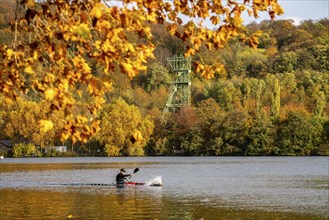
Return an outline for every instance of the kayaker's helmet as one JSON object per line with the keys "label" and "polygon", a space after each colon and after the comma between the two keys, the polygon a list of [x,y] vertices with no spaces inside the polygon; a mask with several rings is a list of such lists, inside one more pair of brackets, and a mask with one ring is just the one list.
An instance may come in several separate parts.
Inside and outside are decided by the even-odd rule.
{"label": "kayaker's helmet", "polygon": [[121,169],[120,172],[126,172],[125,169]]}

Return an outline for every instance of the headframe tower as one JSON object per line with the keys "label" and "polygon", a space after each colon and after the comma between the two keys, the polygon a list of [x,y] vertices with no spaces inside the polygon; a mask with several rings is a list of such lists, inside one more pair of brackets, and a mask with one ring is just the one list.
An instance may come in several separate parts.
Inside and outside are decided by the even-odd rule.
{"label": "headframe tower", "polygon": [[173,112],[177,111],[180,107],[185,106],[190,106],[191,102],[191,74],[190,76],[191,68],[191,57],[186,58],[182,55],[175,55],[172,57],[167,59],[167,63],[168,62],[172,70],[176,75],[175,79],[171,85],[170,92],[164,111],[167,112]]}

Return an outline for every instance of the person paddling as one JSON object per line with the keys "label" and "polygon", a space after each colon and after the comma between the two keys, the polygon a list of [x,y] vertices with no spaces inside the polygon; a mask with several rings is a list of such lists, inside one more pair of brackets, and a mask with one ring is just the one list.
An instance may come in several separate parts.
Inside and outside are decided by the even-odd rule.
{"label": "person paddling", "polygon": [[134,174],[125,174],[126,170],[125,172],[125,169],[121,169],[119,174],[117,174],[116,179],[117,184],[122,184],[129,178]]}

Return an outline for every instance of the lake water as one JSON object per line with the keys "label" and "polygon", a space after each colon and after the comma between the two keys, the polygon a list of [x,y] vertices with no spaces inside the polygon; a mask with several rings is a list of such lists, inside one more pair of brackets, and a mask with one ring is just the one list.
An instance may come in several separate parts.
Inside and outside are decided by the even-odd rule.
{"label": "lake water", "polygon": [[[262,219],[329,219],[329,157],[138,157],[116,158],[91,158],[28,158],[14,159],[6,158],[0,161],[0,219],[121,219]],[[109,184],[115,182],[115,177],[120,168],[124,168],[131,173],[137,166],[140,170],[130,180],[138,182],[147,182],[161,175],[163,187],[140,186],[129,186],[121,188],[113,186],[91,186],[86,184],[90,183]]]}

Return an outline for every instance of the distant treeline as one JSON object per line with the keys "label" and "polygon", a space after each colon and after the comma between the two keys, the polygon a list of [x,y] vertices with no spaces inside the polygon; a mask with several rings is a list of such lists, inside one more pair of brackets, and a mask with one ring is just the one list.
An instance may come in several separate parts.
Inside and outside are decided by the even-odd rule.
{"label": "distant treeline", "polygon": [[[316,21],[309,20],[295,26],[292,20],[265,21],[248,25],[245,32],[263,31],[258,49],[253,49],[236,39],[232,41],[221,50],[209,52],[205,47],[194,56],[192,60],[202,60],[207,64],[219,62],[224,64],[226,70],[217,74],[214,79],[208,80],[192,73],[192,83],[191,87],[192,105],[183,107],[176,113],[162,113],[169,94],[170,83],[176,78],[165,60],[172,55],[184,53],[184,43],[165,32],[165,25],[154,25],[152,31],[156,47],[155,53],[156,59],[149,61],[147,71],[140,74],[132,80],[119,72],[112,74],[113,90],[105,95],[107,102],[99,115],[101,130],[86,144],[79,143],[73,144],[69,141],[60,143],[60,133],[63,126],[64,112],[55,111],[51,117],[55,123],[53,129],[44,134],[40,134],[37,122],[45,117],[43,105],[32,91],[12,102],[7,102],[0,94],[0,139],[12,140],[16,144],[31,143],[42,148],[55,145],[68,145],[70,150],[89,153],[99,151],[108,156],[191,155],[329,155],[329,19]],[[12,39],[12,33],[7,22],[10,17],[7,12],[0,16],[0,44],[8,44]],[[81,96],[79,106],[88,105],[88,97]],[[75,111],[83,115],[82,108],[77,107]],[[97,66],[93,70],[97,75]],[[7,6],[0,9],[5,10]]]}

